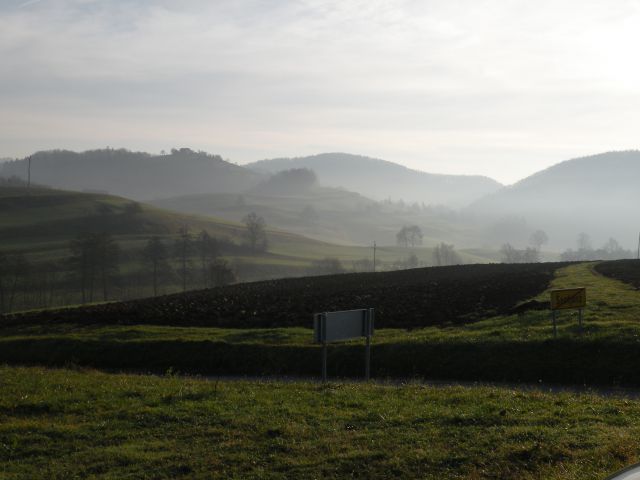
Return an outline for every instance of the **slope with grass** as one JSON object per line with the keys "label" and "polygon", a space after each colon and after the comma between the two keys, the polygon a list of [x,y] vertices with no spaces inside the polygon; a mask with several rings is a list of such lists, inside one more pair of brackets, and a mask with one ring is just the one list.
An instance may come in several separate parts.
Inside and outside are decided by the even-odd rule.
{"label": "slope with grass", "polygon": [[350,245],[370,245],[374,239],[380,245],[395,245],[397,232],[405,225],[418,225],[424,234],[423,245],[433,246],[442,241],[453,243],[459,247],[480,244],[479,228],[472,220],[460,217],[450,210],[426,210],[419,207],[413,208],[377,202],[356,193],[340,189],[317,186],[289,194],[265,194],[251,191],[242,195],[230,194],[208,194],[158,199],[150,203],[159,207],[191,214],[209,215],[238,222],[251,211],[263,216],[268,225],[326,242]]}
{"label": "slope with grass", "polygon": [[0,367],[0,381],[3,393],[0,397],[0,475],[9,478],[52,479],[81,478],[121,478],[194,479],[224,478],[263,479],[295,478],[300,479],[327,478],[412,479],[597,480],[639,459],[640,403],[623,397],[605,397],[590,393],[546,393],[541,391],[488,387],[436,387],[418,384],[390,385],[235,382],[135,375],[112,375],[90,371],[53,370]]}
{"label": "slope with grass", "polygon": [[[217,218],[179,213],[109,195],[48,189],[0,188],[0,250],[9,253],[23,253],[37,261],[65,259],[69,254],[69,242],[81,234],[89,232],[107,233],[115,237],[124,252],[139,252],[150,237],[159,236],[171,242],[185,226],[193,235],[204,230],[212,236],[221,240],[226,249],[223,253],[240,259],[246,270],[262,268],[264,276],[269,266],[284,275],[290,270],[300,275],[309,264],[309,258],[316,258],[313,252],[331,251],[332,246],[298,235],[271,229],[267,232],[271,247],[269,253],[254,255],[243,247],[245,227],[240,223]],[[294,249],[298,254],[285,254]]]}
{"label": "slope with grass", "polygon": [[[174,236],[185,226],[194,234],[204,229],[213,236],[239,244],[244,242],[245,227],[240,221],[226,220],[214,216],[182,213],[157,207],[110,195],[39,188],[34,189],[3,187],[0,191],[0,249],[6,251],[35,252],[56,257],[66,254],[69,240],[84,232],[97,231],[110,233],[130,247],[140,246],[148,237],[156,235]],[[310,261],[332,256],[346,262],[372,257],[369,247],[345,246],[316,240],[267,225],[269,246],[267,255],[251,255],[240,251],[237,256],[242,262],[290,265],[307,268]],[[406,258],[413,250],[421,261],[430,261],[432,249],[410,250],[398,247],[383,247],[378,250],[380,264]],[[462,251],[461,256],[464,261],[472,263],[488,261],[484,254],[466,253]]]}

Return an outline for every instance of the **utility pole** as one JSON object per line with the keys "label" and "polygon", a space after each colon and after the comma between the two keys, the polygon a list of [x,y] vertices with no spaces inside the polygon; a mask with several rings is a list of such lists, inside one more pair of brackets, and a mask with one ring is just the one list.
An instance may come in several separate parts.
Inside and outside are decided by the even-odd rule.
{"label": "utility pole", "polygon": [[640,261],[640,235],[639,233],[638,244],[637,259],[639,259]]}
{"label": "utility pole", "polygon": [[31,191],[30,192],[31,176],[31,161],[32,157],[30,155],[28,158],[28,180],[27,185],[28,195],[30,195]]}
{"label": "utility pole", "polygon": [[374,240],[373,245],[373,272],[377,271],[376,270],[376,243]]}

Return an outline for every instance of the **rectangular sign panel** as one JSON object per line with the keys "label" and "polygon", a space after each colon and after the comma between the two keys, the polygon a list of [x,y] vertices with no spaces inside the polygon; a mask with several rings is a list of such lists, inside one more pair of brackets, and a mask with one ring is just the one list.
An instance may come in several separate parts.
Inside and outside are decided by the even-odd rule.
{"label": "rectangular sign panel", "polygon": [[324,343],[370,336],[373,334],[373,309],[362,309],[356,310],[330,312],[316,314],[314,318],[314,341],[318,343]]}
{"label": "rectangular sign panel", "polygon": [[586,288],[574,288],[570,289],[551,290],[551,310],[570,309],[580,309],[586,307]]}

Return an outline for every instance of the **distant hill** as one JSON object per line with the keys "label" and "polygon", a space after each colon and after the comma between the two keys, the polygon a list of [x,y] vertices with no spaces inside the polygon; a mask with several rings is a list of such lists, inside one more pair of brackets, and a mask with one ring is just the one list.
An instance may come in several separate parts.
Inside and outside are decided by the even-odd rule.
{"label": "distant hill", "polygon": [[271,174],[284,170],[299,168],[311,169],[317,174],[319,183],[326,186],[341,187],[361,194],[376,200],[382,200],[390,197],[395,200],[400,199],[410,202],[422,202],[428,205],[446,205],[452,207],[461,207],[500,189],[502,185],[488,177],[432,174],[410,169],[401,165],[388,161],[343,153],[325,153],[307,157],[270,159],[247,164],[246,167],[260,173]]}
{"label": "distant hill", "polygon": [[[32,182],[58,188],[84,191],[105,192],[140,200],[179,195],[217,192],[222,193],[239,192],[253,187],[263,180],[263,176],[250,170],[227,162],[218,156],[183,148],[166,155],[153,155],[146,153],[109,149],[93,150],[80,153],[64,150],[38,152],[32,156]],[[0,163],[0,177],[16,176],[26,178],[27,167],[26,159]]]}
{"label": "distant hill", "polygon": [[626,151],[605,153],[566,161],[539,172],[493,194],[476,201],[466,211],[489,218],[507,218],[524,220],[530,228],[540,228],[546,230],[550,238],[550,245],[559,248],[574,247],[578,234],[584,232],[590,236],[595,247],[602,245],[610,237],[614,237],[626,248],[635,247],[640,229],[640,185],[640,151]]}
{"label": "distant hill", "polygon": [[216,236],[232,239],[240,239],[242,234],[242,226],[223,220],[181,214],[160,209],[124,198],[110,195],[67,191],[44,188],[32,188],[29,192],[26,188],[0,187],[0,249],[19,250],[23,251],[37,245],[44,250],[57,249],[62,244],[66,249],[66,242],[82,233],[95,231],[105,232],[125,238],[147,238],[146,235],[174,235],[185,225],[195,232],[204,229]]}
{"label": "distant hill", "polygon": [[183,196],[156,200],[151,203],[159,207],[187,213],[210,215],[238,222],[250,212],[255,212],[266,220],[268,225],[324,241],[345,244],[370,244],[373,238],[380,243],[394,245],[396,231],[404,225],[401,220],[382,213],[377,203],[354,192],[316,186],[302,190],[277,194],[270,193],[268,183],[264,188],[245,194],[208,194]]}
{"label": "distant hill", "polygon": [[396,234],[405,225],[418,225],[424,234],[424,245],[431,246],[443,241],[465,248],[479,246],[481,241],[474,232],[475,227],[454,211],[443,207],[424,207],[401,202],[375,201],[360,194],[340,188],[325,187],[317,184],[314,172],[306,169],[291,169],[273,175],[253,189],[243,194],[209,194],[180,196],[154,200],[150,203],[158,207],[187,213],[212,216],[238,222],[251,211],[263,217],[270,226],[326,242],[348,245],[371,245],[374,240],[379,245],[391,246],[396,244]]}
{"label": "distant hill", "polygon": [[[222,253],[230,258],[241,281],[308,274],[313,262],[326,257],[338,258],[345,263],[345,268],[352,268],[353,261],[371,258],[370,244],[365,247],[336,245],[278,229],[277,222],[268,221],[267,234],[269,245],[266,253],[250,253],[245,245],[245,226],[233,219],[240,219],[248,211],[247,206],[253,201],[250,195],[245,199],[235,194],[185,197],[181,200],[198,205],[208,205],[213,197],[220,210],[228,208],[235,213],[224,218],[175,212],[111,195],[40,188],[9,187],[0,185],[0,253],[23,253],[36,262],[68,258],[69,241],[84,233],[108,233],[116,237],[125,252],[134,252],[133,258],[123,258],[128,262],[133,261],[151,236],[160,236],[170,242],[185,225],[193,235],[204,229],[224,245]],[[319,189],[315,204],[297,203],[294,197],[289,199],[266,197],[276,205],[267,207],[293,223],[299,222],[301,214],[307,206],[320,206],[339,211],[359,200],[363,208],[374,203],[350,192],[346,199],[330,189],[326,191]],[[381,247],[378,251],[378,267],[388,266],[394,262],[405,259],[409,253],[404,247]],[[464,262],[487,262],[486,254],[459,252]],[[423,263],[430,261],[432,250],[425,248],[414,251]],[[307,210],[307,221],[315,221]],[[256,197],[258,205],[263,197]]]}

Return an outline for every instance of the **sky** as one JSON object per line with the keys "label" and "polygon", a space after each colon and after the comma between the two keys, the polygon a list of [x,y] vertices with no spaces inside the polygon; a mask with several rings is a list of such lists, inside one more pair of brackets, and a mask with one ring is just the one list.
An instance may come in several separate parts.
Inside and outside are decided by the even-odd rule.
{"label": "sky", "polygon": [[640,148],[637,117],[640,112],[640,66],[636,51],[640,41],[640,0],[595,1],[591,0],[304,0],[296,1],[274,0],[0,0],[0,157],[21,157],[38,150],[57,148],[79,150],[108,147],[157,152],[179,146],[208,151],[240,164],[265,158],[298,156],[336,151],[373,156],[429,172],[487,175],[507,184],[563,160],[606,151]]}

